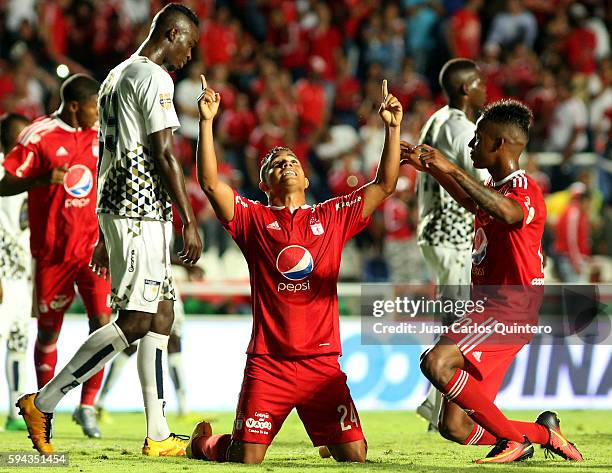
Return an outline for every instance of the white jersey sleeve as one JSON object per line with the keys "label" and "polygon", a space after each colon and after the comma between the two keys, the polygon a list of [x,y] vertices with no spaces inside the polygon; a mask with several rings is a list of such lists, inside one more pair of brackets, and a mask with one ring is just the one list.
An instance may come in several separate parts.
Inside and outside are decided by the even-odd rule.
{"label": "white jersey sleeve", "polygon": [[158,68],[153,73],[138,83],[135,87],[136,98],[141,107],[142,115],[144,121],[144,125],[147,135],[169,128],[173,131],[177,129],[180,125],[173,101],[174,91],[174,84],[169,74]]}

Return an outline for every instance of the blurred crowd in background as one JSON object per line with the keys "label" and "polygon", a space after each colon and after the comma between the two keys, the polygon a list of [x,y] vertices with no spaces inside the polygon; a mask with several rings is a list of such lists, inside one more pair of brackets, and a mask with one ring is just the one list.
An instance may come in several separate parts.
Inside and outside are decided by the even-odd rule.
{"label": "blurred crowd in background", "polygon": [[[444,101],[437,79],[441,66],[452,56],[477,60],[486,78],[489,102],[508,96],[520,99],[533,108],[535,119],[524,167],[537,178],[548,197],[549,223],[545,246],[553,278],[564,281],[600,281],[610,278],[605,260],[612,254],[612,71],[610,44],[612,2],[591,0],[335,0],[194,0],[181,2],[191,7],[201,20],[199,44],[188,67],[176,74],[175,102],[182,125],[176,137],[176,151],[184,165],[190,194],[206,237],[204,268],[209,278],[232,277],[233,265],[221,263],[233,244],[216,220],[195,179],[194,162],[198,124],[196,98],[201,91],[200,74],[205,73],[210,86],[221,94],[222,113],[215,126],[222,175],[248,197],[266,201],[257,186],[259,163],[269,148],[282,144],[292,147],[310,178],[309,199],[317,202],[355,189],[373,176],[383,143],[382,125],[377,113],[381,98],[381,82],[384,77],[404,107],[403,138],[416,144],[421,126]],[[69,73],[87,72],[101,81],[112,67],[131,54],[147,35],[151,17],[167,1],[149,0],[0,0],[0,113],[12,111],[34,118],[57,109],[60,80]],[[396,194],[387,201],[370,227],[347,250],[341,275],[344,280],[425,282],[428,277],[414,240],[417,218],[413,171],[403,168]],[[592,153],[582,160],[577,153]],[[546,152],[559,153],[551,158]]]}

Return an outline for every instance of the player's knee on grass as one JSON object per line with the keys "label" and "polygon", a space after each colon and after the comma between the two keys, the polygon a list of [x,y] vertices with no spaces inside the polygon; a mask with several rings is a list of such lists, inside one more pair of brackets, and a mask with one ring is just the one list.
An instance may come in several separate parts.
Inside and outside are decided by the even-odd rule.
{"label": "player's knee on grass", "polygon": [[461,444],[464,444],[473,429],[474,423],[460,407],[453,403],[449,403],[445,408],[441,416],[438,428],[441,436],[448,440]]}
{"label": "player's knee on grass", "polygon": [[263,462],[268,446],[264,444],[259,444],[236,441],[233,440],[228,451],[228,455],[227,459],[229,462],[249,464],[259,464]]}
{"label": "player's knee on grass", "polygon": [[363,463],[366,461],[367,451],[367,447],[364,440],[360,440],[343,444],[331,445],[327,446],[333,458],[339,462],[354,462]]}

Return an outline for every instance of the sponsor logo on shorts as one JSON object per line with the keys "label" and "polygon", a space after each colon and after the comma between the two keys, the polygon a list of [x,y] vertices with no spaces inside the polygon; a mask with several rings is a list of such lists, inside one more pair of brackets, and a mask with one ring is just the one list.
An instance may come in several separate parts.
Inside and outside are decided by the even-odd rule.
{"label": "sponsor logo on shorts", "polygon": [[245,423],[247,430],[251,433],[255,433],[267,435],[272,429],[272,423],[270,420],[271,417],[269,413],[259,412],[255,411],[254,416],[246,419]]}
{"label": "sponsor logo on shorts", "polygon": [[54,298],[49,304],[49,305],[52,310],[56,310],[60,309],[64,307],[69,303],[71,299],[67,296],[62,294],[57,294]]}
{"label": "sponsor logo on shorts", "polygon": [[134,272],[135,268],[135,250],[133,249],[130,250],[130,255],[128,271],[130,272]]}
{"label": "sponsor logo on shorts", "polygon": [[148,279],[145,279],[144,281],[143,298],[148,302],[153,302],[157,300],[161,286],[161,283],[162,282]]}
{"label": "sponsor logo on shorts", "polygon": [[38,308],[39,312],[45,314],[43,313],[47,313],[49,309],[46,303],[39,303]]}

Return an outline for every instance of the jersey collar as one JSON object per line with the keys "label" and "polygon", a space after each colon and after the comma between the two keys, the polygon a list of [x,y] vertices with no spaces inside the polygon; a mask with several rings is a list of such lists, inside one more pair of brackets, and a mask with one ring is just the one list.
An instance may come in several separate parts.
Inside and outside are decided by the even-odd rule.
{"label": "jersey collar", "polygon": [[521,175],[525,173],[525,171],[523,170],[517,170],[507,176],[499,181],[493,181],[493,183],[494,187],[498,187],[508,182],[519,175]]}
{"label": "jersey collar", "polygon": [[[267,207],[273,210],[282,210],[288,207],[284,206],[276,206],[268,205]],[[305,209],[311,208],[311,206],[307,204],[305,204],[301,206],[298,208]]]}
{"label": "jersey collar", "polygon": [[80,128],[74,128],[65,122],[60,118],[58,113],[57,112],[52,114],[53,119],[56,121],[58,126],[64,130],[70,132],[74,132],[79,131],[82,129]]}

